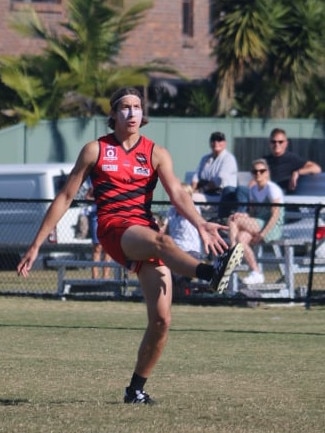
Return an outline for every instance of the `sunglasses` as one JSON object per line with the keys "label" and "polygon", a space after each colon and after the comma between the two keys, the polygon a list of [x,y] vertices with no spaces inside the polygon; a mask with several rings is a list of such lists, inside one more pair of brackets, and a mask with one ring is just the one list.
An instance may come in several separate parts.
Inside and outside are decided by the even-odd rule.
{"label": "sunglasses", "polygon": [[271,144],[283,144],[284,142],[284,140],[271,140]]}
{"label": "sunglasses", "polygon": [[266,169],[253,169],[252,172],[253,175],[262,174],[263,174],[268,170]]}

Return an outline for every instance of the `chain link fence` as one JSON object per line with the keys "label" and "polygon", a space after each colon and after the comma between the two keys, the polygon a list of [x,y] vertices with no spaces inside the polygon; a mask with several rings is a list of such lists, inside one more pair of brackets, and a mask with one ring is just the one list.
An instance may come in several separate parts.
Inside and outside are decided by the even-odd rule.
{"label": "chain link fence", "polygon": [[[34,200],[0,199],[0,295],[15,295],[53,297],[61,297],[65,296],[83,298],[105,298],[141,299],[141,291],[135,274],[126,272],[114,263],[111,264],[111,277],[107,280],[91,281],[92,249],[88,220],[89,202],[83,200],[75,201],[41,248],[40,253],[29,278],[17,277],[16,266],[32,240],[50,203],[46,200]],[[216,295],[210,292],[206,283],[197,280],[175,279],[174,300],[200,303],[241,302],[248,299],[257,301],[323,303],[325,291],[324,275],[325,269],[325,213],[323,205],[285,205],[286,219],[281,240],[256,247],[256,256],[265,276],[265,282],[260,285],[244,285],[243,280],[248,271],[245,263],[239,267],[231,281],[229,292],[225,295]],[[157,219],[163,222],[170,207],[170,202],[154,202],[152,210]],[[215,204],[205,203],[201,213],[208,219],[216,221],[217,209]],[[222,235],[228,239],[226,230]],[[63,285],[68,282],[68,289]],[[105,265],[99,262],[100,268]],[[209,256],[204,258],[209,262]],[[59,266],[62,262],[67,264]]]}

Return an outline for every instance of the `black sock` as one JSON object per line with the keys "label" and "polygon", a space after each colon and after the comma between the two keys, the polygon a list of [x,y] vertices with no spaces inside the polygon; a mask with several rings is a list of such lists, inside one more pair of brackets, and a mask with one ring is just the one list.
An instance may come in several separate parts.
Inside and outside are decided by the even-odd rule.
{"label": "black sock", "polygon": [[147,380],[148,379],[140,376],[135,373],[133,373],[129,387],[135,390],[143,390],[143,388]]}
{"label": "black sock", "polygon": [[211,265],[203,263],[201,263],[197,266],[196,271],[196,276],[198,279],[202,279],[208,281],[210,281],[212,277],[214,271],[214,267]]}

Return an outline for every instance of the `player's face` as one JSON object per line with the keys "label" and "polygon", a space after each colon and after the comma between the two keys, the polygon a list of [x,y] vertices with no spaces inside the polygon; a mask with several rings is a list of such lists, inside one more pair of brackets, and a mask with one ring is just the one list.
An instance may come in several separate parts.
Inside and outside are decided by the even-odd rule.
{"label": "player's face", "polygon": [[137,96],[133,95],[125,95],[121,100],[118,105],[117,110],[115,114],[116,126],[121,129],[126,130],[129,132],[135,132],[139,129],[142,119],[143,111],[142,113],[141,100]]}
{"label": "player's face", "polygon": [[288,143],[286,136],[282,133],[276,133],[270,140],[270,145],[271,151],[274,156],[280,156],[284,154],[286,150]]}

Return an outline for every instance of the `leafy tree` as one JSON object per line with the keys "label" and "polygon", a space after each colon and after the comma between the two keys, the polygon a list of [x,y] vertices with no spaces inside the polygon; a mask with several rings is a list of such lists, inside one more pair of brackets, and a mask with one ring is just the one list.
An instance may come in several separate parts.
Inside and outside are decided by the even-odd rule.
{"label": "leafy tree", "polygon": [[292,117],[301,115],[301,109],[307,97],[308,82],[320,71],[319,64],[324,64],[325,51],[323,24],[325,11],[324,3],[320,0],[298,0],[294,2],[287,0],[252,0],[232,1],[220,0],[216,9],[217,17],[215,30],[216,42],[214,53],[217,58],[217,82],[220,114],[227,114],[232,107],[237,108],[242,115],[264,117]]}
{"label": "leafy tree", "polygon": [[[325,120],[325,79],[324,72],[320,72],[319,75],[314,75],[309,81],[306,86],[305,91],[306,97],[300,108],[298,117],[305,118],[309,118],[313,117],[318,119],[324,122]],[[322,71],[324,71],[324,63],[322,66]]]}
{"label": "leafy tree", "polygon": [[268,60],[268,76],[275,79],[278,86],[278,91],[271,105],[271,112],[274,116],[289,117],[294,117],[299,115],[300,108],[306,97],[305,89],[307,84],[311,79],[318,68],[320,61],[325,56],[324,45],[324,41],[321,37],[324,19],[324,14],[325,10],[323,2],[318,0],[298,0],[290,3],[286,10],[286,14],[282,17],[283,25],[281,29],[275,33],[272,42],[275,48]]}
{"label": "leafy tree", "polygon": [[235,87],[236,83],[243,80],[248,70],[261,67],[266,60],[270,49],[270,43],[273,33],[273,26],[264,24],[274,21],[279,13],[278,8],[270,16],[270,2],[267,0],[244,0],[240,1],[232,0],[221,0],[216,2],[215,11],[216,16],[214,37],[215,35],[215,47],[213,52],[217,60],[217,68],[216,75],[218,96],[219,100],[218,114],[227,114],[233,106],[235,98]]}
{"label": "leafy tree", "polygon": [[68,21],[61,24],[61,28],[57,31],[46,28],[35,12],[31,12],[27,20],[15,23],[15,27],[21,34],[44,41],[46,47],[42,56],[24,56],[20,59],[4,57],[0,60],[1,67],[0,74],[2,82],[17,93],[20,104],[11,107],[15,114],[31,126],[42,118],[52,119],[64,116],[91,116],[95,114],[107,114],[109,110],[108,98],[112,91],[123,85],[148,86],[148,72],[153,70],[176,73],[174,69],[156,61],[142,66],[117,66],[116,61],[121,45],[129,33],[140,21],[146,12],[152,5],[152,1],[146,0],[135,2],[127,9],[115,1],[91,0],[70,0],[68,4]]}

